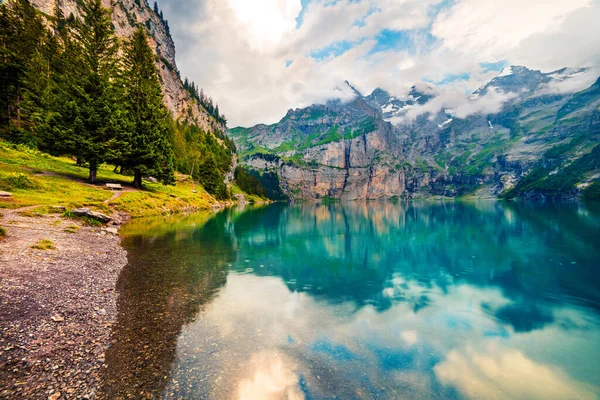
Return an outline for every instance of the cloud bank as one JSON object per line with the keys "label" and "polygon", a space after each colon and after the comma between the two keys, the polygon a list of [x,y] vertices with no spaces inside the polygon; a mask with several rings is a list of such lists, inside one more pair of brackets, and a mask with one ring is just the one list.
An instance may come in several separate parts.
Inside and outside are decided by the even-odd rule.
{"label": "cloud bank", "polygon": [[[459,94],[463,97],[494,77],[506,64],[518,64],[547,72],[564,67],[600,66],[600,2],[592,0],[534,0],[525,2],[514,0],[259,0],[161,0],[159,4],[170,24],[177,47],[179,67],[183,75],[195,81],[217,101],[233,126],[276,122],[291,108],[302,107],[340,97],[339,86],[347,79],[365,94],[378,86],[397,94],[406,93],[415,82],[428,81],[436,83],[450,105],[458,102],[453,100]],[[500,98],[490,99],[475,106],[486,109],[500,103]],[[550,90],[573,90],[573,81]],[[456,103],[456,115],[465,112]],[[439,102],[428,107],[449,107]]]}

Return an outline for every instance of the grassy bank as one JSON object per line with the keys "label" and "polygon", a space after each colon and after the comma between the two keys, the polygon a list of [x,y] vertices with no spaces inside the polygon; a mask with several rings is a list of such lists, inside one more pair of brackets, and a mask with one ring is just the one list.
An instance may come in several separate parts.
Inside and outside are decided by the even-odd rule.
{"label": "grassy bank", "polygon": [[[114,211],[124,212],[133,217],[140,217],[166,214],[188,210],[197,210],[208,209],[218,203],[201,185],[193,182],[188,176],[178,174],[176,186],[166,186],[144,181],[144,190],[137,190],[130,186],[133,178],[115,173],[110,165],[101,165],[98,171],[99,185],[87,184],[88,169],[83,166],[78,166],[73,159],[62,157],[56,157],[22,146],[14,146],[0,140],[0,191],[7,191],[13,194],[12,200],[0,200],[0,208],[19,208],[29,206],[39,206],[40,212],[44,212],[49,206],[64,206],[68,209],[78,207],[87,207],[106,213]],[[120,183],[125,189],[121,194],[105,189],[105,182]]]}

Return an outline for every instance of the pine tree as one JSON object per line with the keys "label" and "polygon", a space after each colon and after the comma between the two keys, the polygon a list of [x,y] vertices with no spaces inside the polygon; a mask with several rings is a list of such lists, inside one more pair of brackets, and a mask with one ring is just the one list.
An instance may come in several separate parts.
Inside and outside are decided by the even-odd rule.
{"label": "pine tree", "polygon": [[129,123],[128,131],[121,141],[125,146],[121,153],[119,165],[134,170],[134,186],[139,188],[142,184],[142,176],[151,174],[162,180],[164,184],[174,183],[174,155],[169,140],[171,125],[171,118],[163,103],[162,93],[157,71],[154,62],[154,57],[150,47],[143,27],[139,27],[134,33],[125,50],[124,61],[125,68],[124,75],[126,114]]}
{"label": "pine tree", "polygon": [[209,153],[206,157],[203,163],[199,166],[198,173],[198,178],[207,192],[211,194],[216,198],[221,200],[227,198],[227,190],[222,173],[219,170],[216,162],[212,154]]}
{"label": "pine tree", "polygon": [[41,20],[34,7],[26,0],[14,0],[0,3],[0,133],[11,140],[19,142],[31,142],[24,131],[30,127],[30,122],[23,113],[23,101],[26,89],[25,80],[34,59],[42,52],[45,36],[45,29]]}
{"label": "pine tree", "polygon": [[154,8],[153,6],[154,11],[158,16],[159,12],[159,11],[157,2],[154,2]]}
{"label": "pine tree", "polygon": [[33,53],[23,80],[24,87],[22,109],[23,118],[28,122],[28,131],[33,134],[33,139],[38,145],[40,141],[40,130],[44,129],[44,125],[54,100],[53,95],[53,80],[55,71],[57,67],[56,63],[61,51],[60,45],[56,36],[47,30],[43,39],[43,45]]}
{"label": "pine tree", "polygon": [[[61,85],[60,92],[57,96],[60,108],[54,116],[53,123],[49,133],[56,135],[54,142],[55,149],[68,149],[70,153],[89,163],[89,181],[95,183],[98,165],[109,156],[122,120],[118,101],[119,95],[115,77],[118,77],[117,58],[118,46],[110,16],[109,11],[103,7],[100,0],[89,0],[82,2],[83,21],[75,25],[74,40],[65,51],[64,63],[66,63],[63,76],[59,78]],[[46,143],[53,138],[47,138]]]}

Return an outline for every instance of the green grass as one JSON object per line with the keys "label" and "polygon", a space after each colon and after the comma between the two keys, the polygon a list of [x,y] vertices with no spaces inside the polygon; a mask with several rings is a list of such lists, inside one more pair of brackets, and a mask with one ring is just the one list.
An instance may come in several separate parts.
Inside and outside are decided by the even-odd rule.
{"label": "green grass", "polygon": [[337,125],[333,125],[326,133],[322,135],[318,142],[314,146],[318,146],[332,142],[341,140],[342,138],[338,131],[338,127]]}
{"label": "green grass", "polygon": [[62,214],[63,217],[84,222],[86,225],[94,227],[103,226],[104,224],[97,220],[96,219],[85,216],[79,216],[74,214],[69,210]]}
{"label": "green grass", "polygon": [[79,227],[77,226],[71,225],[67,227],[63,230],[66,233],[77,233],[79,229]]}
{"label": "green grass", "polygon": [[[544,165],[538,165],[517,184],[516,187],[504,194],[506,198],[511,199],[526,191],[536,191],[543,194],[552,195],[557,193],[573,191],[578,183],[582,182],[591,174],[600,170],[600,145],[596,145],[591,151],[581,156],[570,163],[557,167],[545,167]],[[597,181],[586,189],[583,194],[586,199],[595,198],[598,190]]]}
{"label": "green grass", "polygon": [[256,195],[249,194],[242,191],[236,184],[232,184],[231,189],[232,195],[241,194],[245,196],[247,202],[251,204],[258,203],[268,202],[269,200],[266,198],[261,197]]}
{"label": "green grass", "polygon": [[98,171],[98,181],[119,183],[133,191],[125,191],[115,200],[108,202],[115,192],[106,189],[101,185],[91,185],[86,182],[88,171],[86,167],[78,166],[74,160],[66,157],[56,157],[22,146],[14,146],[0,140],[0,190],[13,193],[12,200],[0,200],[0,208],[19,208],[36,205],[41,207],[26,212],[30,217],[52,212],[50,206],[63,206],[68,209],[86,207],[105,213],[120,211],[135,217],[170,214],[176,212],[209,209],[216,201],[202,186],[191,181],[187,176],[177,175],[178,182],[174,187],[144,182],[144,190],[134,191],[131,187],[132,178],[114,173],[111,165],[101,165]]}
{"label": "green grass", "polygon": [[590,200],[600,200],[600,181],[595,181],[597,182],[593,182],[590,186],[586,188],[583,194],[583,198]]}
{"label": "green grass", "polygon": [[1,227],[0,228],[0,238],[7,236],[7,230],[5,228]]}
{"label": "green grass", "polygon": [[53,242],[49,240],[45,239],[38,241],[35,245],[31,246],[32,249],[45,250],[55,250],[56,248]]}
{"label": "green grass", "polygon": [[280,153],[280,152],[284,152],[296,150],[296,141],[294,140],[290,142],[284,142],[280,144],[280,145],[273,149],[273,152]]}
{"label": "green grass", "polygon": [[239,155],[240,159],[247,159],[252,156],[256,154],[272,154],[272,151],[268,149],[264,148],[260,146],[255,146],[250,149],[243,152]]}

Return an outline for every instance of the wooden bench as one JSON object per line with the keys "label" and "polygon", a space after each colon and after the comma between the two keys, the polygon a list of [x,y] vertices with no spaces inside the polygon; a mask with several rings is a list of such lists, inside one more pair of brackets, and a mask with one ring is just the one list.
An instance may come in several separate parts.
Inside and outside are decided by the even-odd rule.
{"label": "wooden bench", "polygon": [[106,183],[106,187],[112,190],[123,190],[123,187],[119,184]]}

